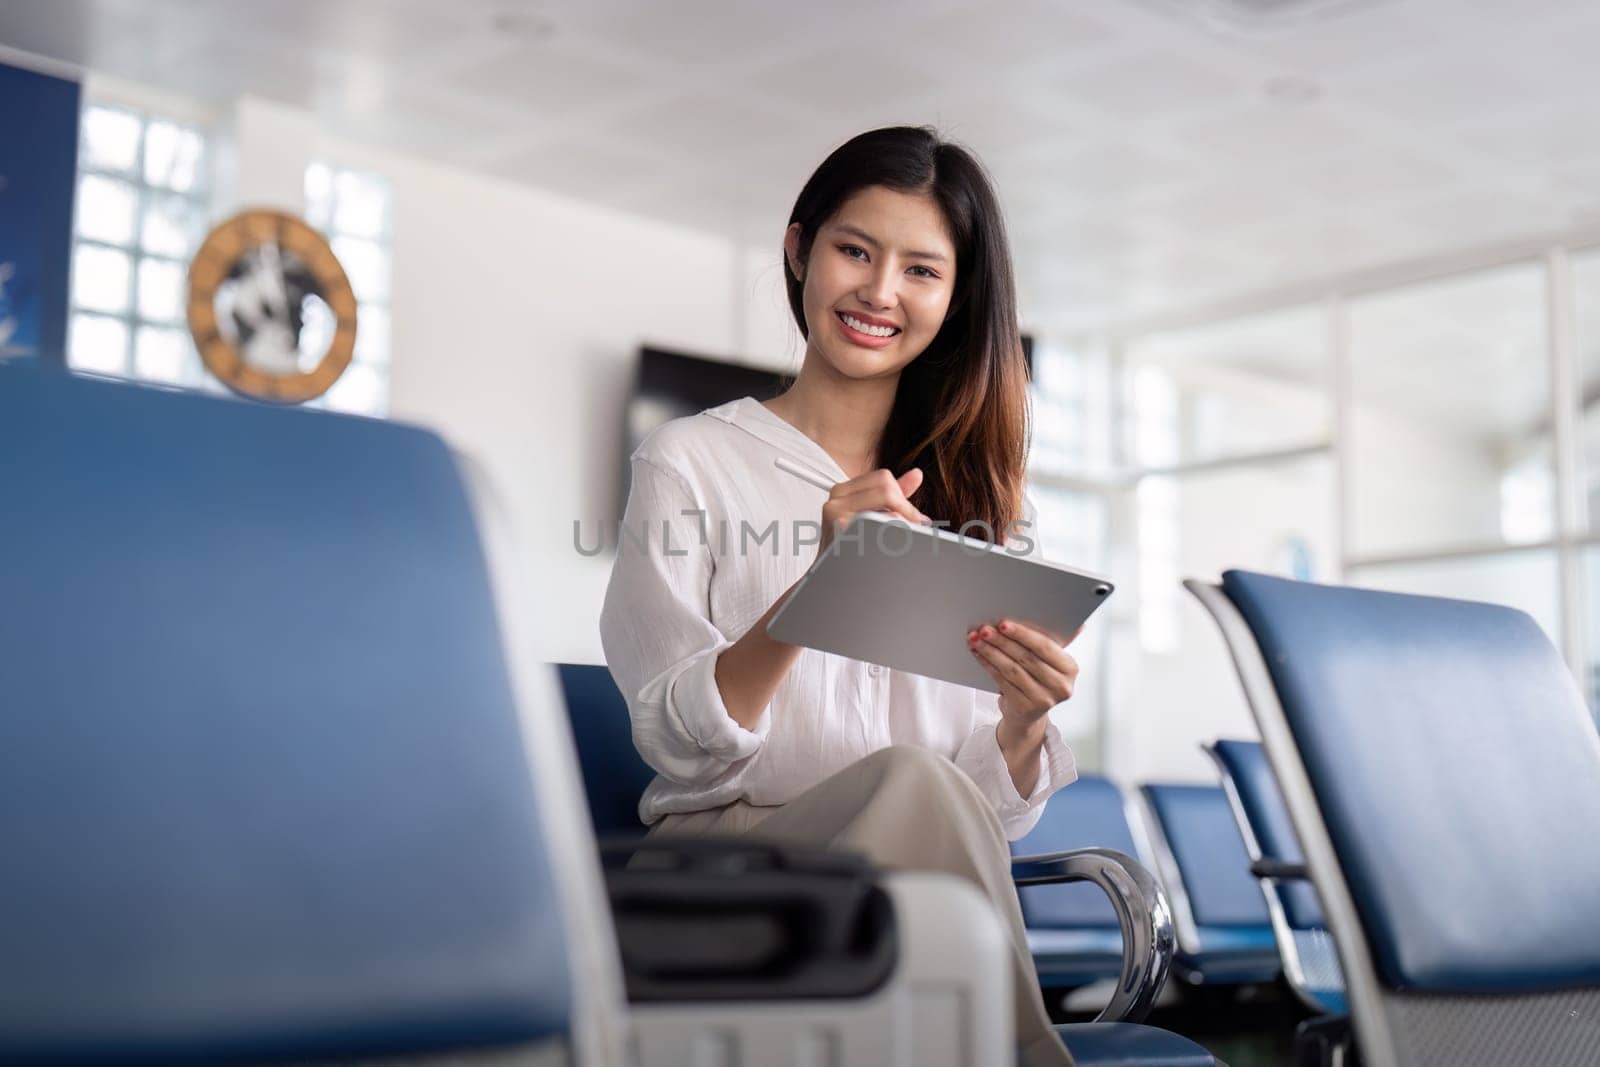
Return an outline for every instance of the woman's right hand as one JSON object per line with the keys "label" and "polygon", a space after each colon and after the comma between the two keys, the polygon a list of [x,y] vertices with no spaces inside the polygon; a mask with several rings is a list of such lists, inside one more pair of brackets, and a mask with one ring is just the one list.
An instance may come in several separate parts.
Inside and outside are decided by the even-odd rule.
{"label": "woman's right hand", "polygon": [[923,483],[923,473],[920,468],[916,466],[897,478],[886,468],[876,469],[844,482],[834,484],[822,509],[822,532],[818,552],[819,556],[828,548],[838,530],[843,528],[857,513],[864,511],[878,511],[890,513],[918,525],[931,525],[931,520],[912,504],[909,499]]}

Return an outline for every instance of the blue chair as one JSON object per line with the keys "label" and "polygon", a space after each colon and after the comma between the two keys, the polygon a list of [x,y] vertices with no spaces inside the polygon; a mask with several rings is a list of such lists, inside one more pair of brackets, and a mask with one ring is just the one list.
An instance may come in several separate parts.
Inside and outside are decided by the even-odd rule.
{"label": "blue chair", "polygon": [[[1123,938],[1118,914],[1107,895],[1095,885],[1079,883],[1019,887],[1018,891],[1029,943],[1043,987],[1060,992],[1120,976],[1123,964]],[[1129,856],[1143,856],[1132,835],[1125,798],[1117,785],[1102,776],[1084,775],[1070,786],[1052,796],[1037,824],[1022,838],[1009,844],[1014,857],[1058,853],[1096,847],[1107,848]]]}
{"label": "blue chair", "polygon": [[1407,1064],[1533,1064],[1572,1067],[1600,1062],[1600,787],[1600,734],[1564,661],[1533,620],[1523,612],[1495,605],[1304,583],[1230,570],[1220,585],[1185,583],[1218,621],[1235,662],[1341,959],[1356,1042],[1367,1067]]}
{"label": "blue chair", "polygon": [[1191,985],[1230,985],[1274,982],[1280,973],[1277,947],[1265,901],[1250,873],[1248,856],[1221,787],[1175,784],[1145,784],[1140,791],[1152,817],[1149,824],[1155,856],[1173,906],[1177,945],[1173,971]]}
{"label": "blue chair", "polygon": [[[1153,877],[1126,854],[1134,849],[1119,791],[1103,779],[1087,777],[1052,797],[1043,818],[1051,821],[1013,845],[1013,872],[1026,912],[1057,919],[1088,915],[1081,939],[1055,957],[1054,984],[1078,984],[1105,978],[1119,979],[1117,994],[1097,1021],[1057,1028],[1080,1067],[1211,1067],[1216,1061],[1205,1050],[1182,1036],[1139,1024],[1159,992],[1172,951],[1170,911]],[[640,832],[636,804],[649,778],[640,779],[639,768],[644,766],[632,744],[626,703],[605,667],[560,663],[559,669],[579,746],[579,756],[593,808],[613,815],[595,820],[599,833],[625,837]],[[1074,932],[1063,929],[1063,946]],[[1030,920],[1030,945],[1036,933]]]}
{"label": "blue chair", "polygon": [[434,435],[395,425],[102,382],[0,364],[0,887],[0,1061],[11,1063],[279,1062],[484,1051],[560,1058],[581,1045],[592,1063],[620,1063],[620,980],[608,996],[581,984],[574,961],[598,950],[565,897],[546,808],[530,774],[479,537],[451,456]]}
{"label": "blue chair", "polygon": [[1288,985],[1301,1001],[1314,1012],[1341,1016],[1347,1012],[1343,977],[1317,894],[1305,871],[1304,857],[1260,742],[1223,739],[1204,746],[1218,766],[1229,803],[1263,893]]}
{"label": "blue chair", "polygon": [[608,669],[602,665],[560,663],[557,668],[576,745],[588,806],[596,834],[608,840],[643,836],[646,828],[639,818],[639,801],[655,774],[639,755],[632,741],[627,706]]}

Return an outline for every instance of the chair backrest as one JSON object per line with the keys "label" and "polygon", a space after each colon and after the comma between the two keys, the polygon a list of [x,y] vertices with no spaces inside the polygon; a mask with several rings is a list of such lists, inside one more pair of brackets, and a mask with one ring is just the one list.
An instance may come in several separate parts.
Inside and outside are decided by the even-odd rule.
{"label": "chair backrest", "polygon": [[0,1060],[300,1060],[509,1045],[548,1049],[569,1041],[574,994],[563,923],[480,543],[453,458],[434,435],[402,426],[0,366],[0,857]]}
{"label": "chair backrest", "polygon": [[[1234,791],[1262,859],[1292,864],[1304,864],[1304,856],[1262,745],[1254,741],[1222,739],[1207,747]],[[1325,928],[1325,920],[1314,888],[1307,882],[1278,882],[1276,890],[1288,925],[1296,930]]]}
{"label": "chair backrest", "polygon": [[1259,886],[1249,872],[1249,857],[1221,787],[1175,784],[1147,784],[1141,787],[1178,869],[1190,914],[1198,927],[1265,927],[1270,920]]}
{"label": "chair backrest", "polygon": [[[1118,785],[1105,778],[1085,774],[1068,787],[1052,795],[1038,823],[1026,836],[1010,843],[1012,855],[1036,855],[1089,847],[1110,848],[1138,858],[1144,852],[1136,846],[1130,829],[1125,799]],[[1031,928],[1119,928],[1117,916],[1104,892],[1090,883],[1022,887],[1018,891],[1026,924]]]}
{"label": "chair backrest", "polygon": [[600,665],[559,664],[559,674],[572,727],[590,812],[597,834],[608,836],[641,835],[645,829],[639,817],[639,801],[655,774],[643,760],[632,741],[630,716],[625,700],[607,667]]}
{"label": "chair backrest", "polygon": [[[1321,905],[1310,879],[1262,878],[1260,883],[1283,964],[1283,973],[1292,991],[1311,1009],[1320,1014],[1344,1014],[1349,1010],[1344,996],[1345,984],[1336,949],[1327,930]],[[1216,764],[1237,825],[1251,858],[1304,866],[1304,857],[1261,742],[1221,739],[1203,746]]]}
{"label": "chair backrest", "polygon": [[1600,736],[1560,655],[1526,613],[1493,605],[1302,583],[1230,570],[1218,596],[1191,585],[1223,624],[1345,964],[1354,1018],[1368,1063],[1493,1063],[1588,1064],[1600,1059],[1600,923]]}

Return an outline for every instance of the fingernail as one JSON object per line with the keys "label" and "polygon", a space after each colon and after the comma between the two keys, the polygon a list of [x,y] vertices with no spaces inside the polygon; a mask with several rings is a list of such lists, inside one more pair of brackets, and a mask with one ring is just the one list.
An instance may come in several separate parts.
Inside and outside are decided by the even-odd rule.
{"label": "fingernail", "polygon": [[993,632],[989,626],[985,626],[982,629],[981,634],[985,639],[991,636]]}
{"label": "fingernail", "polygon": [[1006,633],[1011,633],[1011,626],[1010,621],[1002,620],[998,625],[1001,632]]}

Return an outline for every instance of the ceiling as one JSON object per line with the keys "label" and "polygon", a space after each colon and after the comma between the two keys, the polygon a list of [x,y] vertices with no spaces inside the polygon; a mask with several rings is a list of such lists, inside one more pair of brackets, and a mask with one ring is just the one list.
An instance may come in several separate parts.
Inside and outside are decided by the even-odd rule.
{"label": "ceiling", "polygon": [[333,132],[751,242],[776,242],[801,181],[829,149],[855,132],[889,122],[931,123],[975,148],[993,172],[1010,221],[1026,322],[1036,327],[1092,327],[1391,262],[1600,222],[1600,7],[1589,0],[1131,0],[1070,3],[1041,0],[810,0],[799,4],[726,0],[260,0],[6,0],[0,7],[0,43],[169,92],[216,103],[252,93],[310,109]]}

